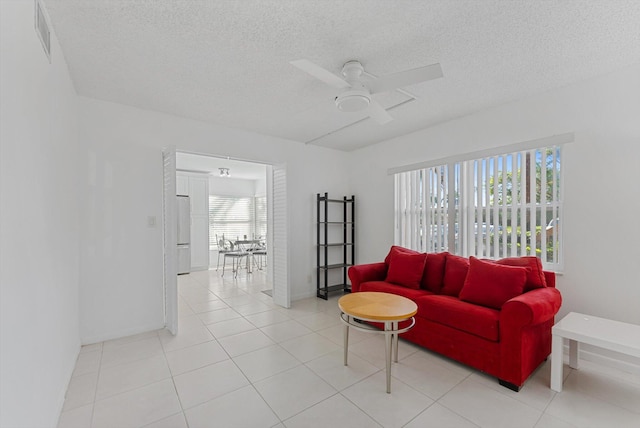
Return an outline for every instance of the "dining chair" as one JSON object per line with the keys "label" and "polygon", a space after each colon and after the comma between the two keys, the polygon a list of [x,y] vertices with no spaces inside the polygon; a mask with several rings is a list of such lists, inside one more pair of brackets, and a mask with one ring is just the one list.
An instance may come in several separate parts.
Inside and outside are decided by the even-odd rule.
{"label": "dining chair", "polygon": [[218,239],[218,235],[216,233],[216,241],[218,245],[217,263],[216,268],[216,272],[219,268],[219,264],[220,256],[230,252],[234,250],[232,241],[226,240],[225,239],[223,234],[221,239]]}

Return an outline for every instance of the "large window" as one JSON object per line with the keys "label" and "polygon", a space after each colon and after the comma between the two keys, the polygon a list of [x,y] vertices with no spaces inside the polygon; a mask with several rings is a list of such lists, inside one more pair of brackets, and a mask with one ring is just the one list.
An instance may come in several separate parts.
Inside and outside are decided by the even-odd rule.
{"label": "large window", "polygon": [[234,241],[238,239],[248,238],[253,236],[254,224],[254,197],[248,197],[220,196],[211,195],[209,198],[209,223],[210,249],[217,249],[216,236],[218,240],[224,238]]}
{"label": "large window", "polygon": [[218,248],[218,241],[223,238],[233,241],[246,238],[251,239],[265,238],[267,230],[267,220],[266,197],[247,197],[225,196],[209,195],[209,242],[211,251]]}
{"label": "large window", "polygon": [[546,269],[562,270],[562,213],[561,146],[557,145],[461,160],[449,160],[441,164],[395,174],[396,205],[395,210],[396,229],[395,244],[425,252],[447,251],[466,256],[472,255],[488,258],[534,255],[540,257]]}

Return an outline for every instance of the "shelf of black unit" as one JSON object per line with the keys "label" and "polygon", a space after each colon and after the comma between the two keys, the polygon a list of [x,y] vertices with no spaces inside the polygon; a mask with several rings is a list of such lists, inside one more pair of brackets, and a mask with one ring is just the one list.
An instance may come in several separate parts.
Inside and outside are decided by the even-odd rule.
{"label": "shelf of black unit", "polygon": [[343,263],[338,263],[340,264],[335,264],[318,266],[318,269],[325,270],[331,269],[342,268],[353,266],[353,264]]}
{"label": "shelf of black unit", "polygon": [[331,243],[329,244],[317,244],[321,247],[338,247],[351,246],[355,244],[351,243]]}
{"label": "shelf of black unit", "polygon": [[353,199],[328,199],[324,197],[320,196],[322,197],[319,197],[318,201],[336,203],[348,203],[353,202]]}
{"label": "shelf of black unit", "polygon": [[327,294],[332,292],[341,291],[350,293],[351,292],[350,285],[348,284],[337,284],[326,287],[326,290],[324,287],[320,287],[317,291],[318,296],[323,297]]}
{"label": "shelf of black unit", "polygon": [[344,225],[348,225],[353,224],[353,222],[335,221],[325,221],[323,222],[321,221],[317,223],[320,224],[325,224]]}

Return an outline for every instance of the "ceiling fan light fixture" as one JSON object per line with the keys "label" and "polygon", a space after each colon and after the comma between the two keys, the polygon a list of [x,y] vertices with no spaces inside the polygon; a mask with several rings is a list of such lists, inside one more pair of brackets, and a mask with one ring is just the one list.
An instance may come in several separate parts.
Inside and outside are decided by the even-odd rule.
{"label": "ceiling fan light fixture", "polygon": [[371,101],[370,97],[365,93],[360,92],[362,91],[346,91],[335,98],[335,103],[337,107],[340,111],[347,112],[355,112],[364,110],[368,108]]}

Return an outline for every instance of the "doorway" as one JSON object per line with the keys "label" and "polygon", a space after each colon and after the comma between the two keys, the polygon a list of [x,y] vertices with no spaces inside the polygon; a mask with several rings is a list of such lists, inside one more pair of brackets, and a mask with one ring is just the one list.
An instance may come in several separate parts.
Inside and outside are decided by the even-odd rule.
{"label": "doorway", "polygon": [[[163,179],[164,273],[165,325],[173,334],[177,334],[177,308],[178,304],[177,289],[177,249],[175,226],[177,219],[176,200],[175,196],[180,192],[177,183],[177,172],[211,177],[209,181],[219,189],[226,188],[222,193],[244,188],[246,194],[248,186],[240,180],[256,181],[255,188],[266,197],[267,207],[267,216],[266,239],[268,252],[267,263],[267,274],[273,289],[272,296],[274,303],[287,308],[290,307],[290,288],[288,272],[289,260],[287,241],[287,186],[285,165],[270,165],[260,162],[234,159],[205,154],[177,152],[174,147],[163,150]],[[207,229],[207,249],[212,241],[208,237]],[[231,185],[231,178],[235,175],[236,183]]]}

